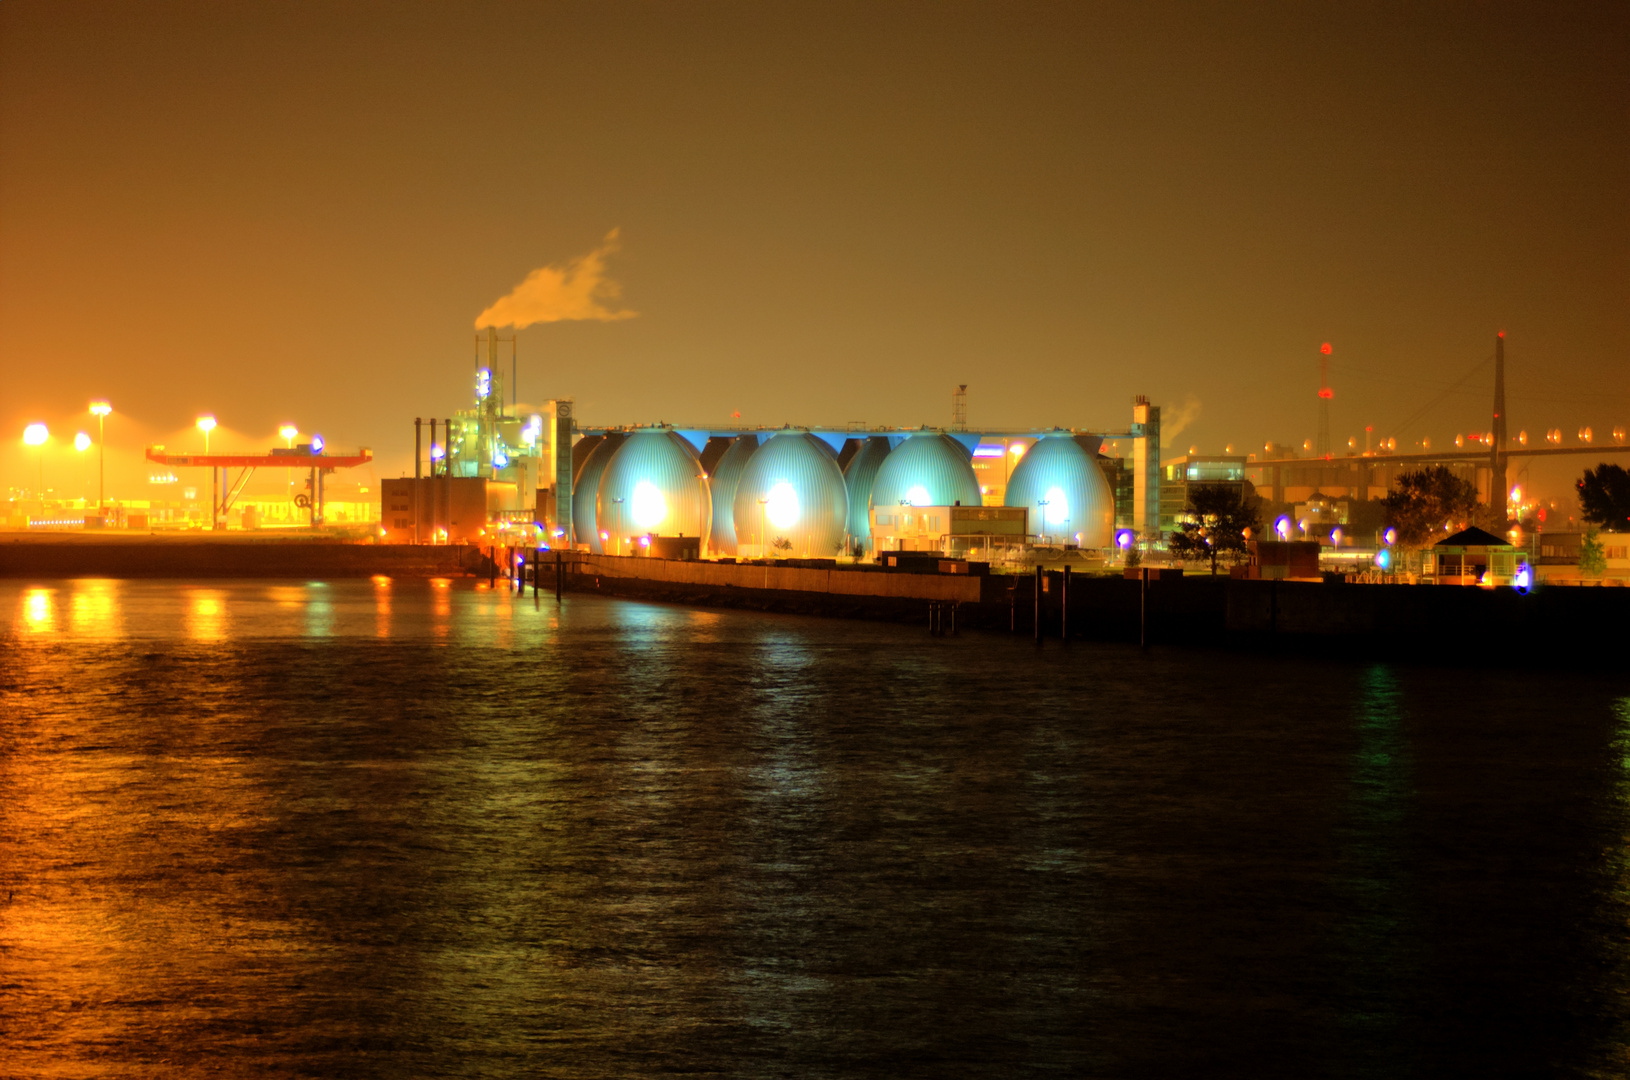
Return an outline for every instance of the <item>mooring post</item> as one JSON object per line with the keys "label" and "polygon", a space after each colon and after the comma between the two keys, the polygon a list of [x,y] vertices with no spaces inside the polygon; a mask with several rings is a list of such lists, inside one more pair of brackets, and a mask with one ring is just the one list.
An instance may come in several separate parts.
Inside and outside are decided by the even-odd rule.
{"label": "mooring post", "polygon": [[957,636],[957,614],[959,607],[959,603],[953,602],[950,609],[951,615],[951,636]]}
{"label": "mooring post", "polygon": [[564,573],[564,567],[562,554],[559,550],[555,550],[555,593],[558,604],[562,600]]}
{"label": "mooring post", "polygon": [[496,585],[496,570],[497,548],[496,544],[489,547],[489,569],[490,573],[489,584],[489,589],[495,589]]}
{"label": "mooring post", "polygon": [[534,549],[532,563],[532,592],[535,602],[539,596],[539,587],[541,575],[541,549]]}
{"label": "mooring post", "polygon": [[1149,577],[1149,568],[1142,566],[1139,570],[1140,592],[1140,647],[1144,649],[1148,648],[1147,623],[1147,592]]}
{"label": "mooring post", "polygon": [[1042,594],[1045,577],[1045,572],[1042,565],[1038,563],[1035,569],[1034,584],[1034,607],[1033,632],[1034,640],[1038,645],[1042,643]]}
{"label": "mooring post", "polygon": [[1061,640],[1068,641],[1069,634],[1068,623],[1068,609],[1070,596],[1071,568],[1067,563],[1063,568],[1060,601],[1061,617],[1060,634]]}

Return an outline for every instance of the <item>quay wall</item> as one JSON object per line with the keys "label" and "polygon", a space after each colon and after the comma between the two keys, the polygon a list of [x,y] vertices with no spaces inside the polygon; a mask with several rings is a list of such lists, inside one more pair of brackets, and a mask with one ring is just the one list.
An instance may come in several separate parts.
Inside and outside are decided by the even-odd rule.
{"label": "quay wall", "polygon": [[1104,576],[1071,575],[1066,612],[1062,574],[1045,574],[1038,635],[1035,578],[791,568],[578,555],[567,577],[567,588],[675,602],[946,625],[930,607],[955,605],[957,626],[1041,637],[1280,649],[1435,660],[1526,657],[1622,663],[1630,651],[1630,588],[1541,587],[1528,594],[1472,587],[1255,581],[1200,575],[1140,581]]}
{"label": "quay wall", "polygon": [[479,548],[459,545],[431,546],[361,544],[319,540],[86,537],[60,540],[29,537],[21,540],[0,540],[0,578],[34,578],[47,579],[88,577],[127,578],[226,579],[295,578],[318,579],[384,576],[407,578],[426,578],[486,572],[483,552]]}
{"label": "quay wall", "polygon": [[579,578],[594,577],[716,589],[745,589],[777,592],[823,594],[832,596],[900,599],[975,604],[981,601],[981,583],[990,579],[969,575],[896,573],[838,568],[807,568],[572,553],[573,571]]}

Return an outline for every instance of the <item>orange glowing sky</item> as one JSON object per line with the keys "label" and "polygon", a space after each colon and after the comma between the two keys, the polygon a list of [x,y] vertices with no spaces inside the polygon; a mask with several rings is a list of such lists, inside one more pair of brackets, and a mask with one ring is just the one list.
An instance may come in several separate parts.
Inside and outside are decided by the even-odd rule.
{"label": "orange glowing sky", "polygon": [[1630,210],[1630,18],[1624,5],[1342,5],[74,3],[7,0],[0,15],[0,476],[16,485],[31,466],[19,433],[36,418],[70,441],[93,395],[114,401],[110,447],[186,439],[199,411],[221,417],[216,439],[268,446],[287,419],[336,443],[373,445],[383,474],[410,467],[411,418],[466,405],[476,317],[535,270],[581,258],[619,230],[607,267],[632,318],[539,324],[520,331],[522,400],[571,395],[586,422],[690,421],[945,424],[952,384],[968,382],[971,423],[1123,427],[1132,393],[1200,407],[1180,444],[1299,442],[1315,433],[1318,344],[1330,340],[1337,442],[1371,424],[1404,440],[1486,427],[1489,391],[1481,378],[1405,431],[1394,427],[1490,352],[1495,329],[1508,331],[1512,430],[1630,423]]}

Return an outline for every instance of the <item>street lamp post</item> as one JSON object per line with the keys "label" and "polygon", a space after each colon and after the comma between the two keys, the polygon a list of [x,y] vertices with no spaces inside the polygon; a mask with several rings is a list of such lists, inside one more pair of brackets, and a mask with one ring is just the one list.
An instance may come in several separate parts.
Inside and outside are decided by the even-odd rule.
{"label": "street lamp post", "polygon": [[[296,425],[286,424],[279,428],[279,435],[286,439],[286,448],[292,449],[292,440],[300,434]],[[287,495],[291,505],[290,518],[292,519],[293,488],[292,483],[292,465],[286,469],[286,479]]]}
{"label": "street lamp post", "polygon": [[[217,489],[217,472],[212,464],[211,469],[211,531],[217,530],[219,523]],[[195,425],[204,433],[205,447],[205,456],[209,456],[209,433],[218,425],[214,415],[205,415],[198,418]]]}
{"label": "street lamp post", "polygon": [[81,456],[81,469],[80,476],[82,493],[84,489],[83,462],[83,454],[92,444],[92,438],[85,432],[78,432],[75,437],[73,444],[74,448]]}
{"label": "street lamp post", "polygon": [[767,507],[769,500],[767,496],[758,500],[761,508],[760,558],[768,559],[767,520]]}
{"label": "street lamp post", "polygon": [[41,502],[42,513],[44,508],[43,465],[43,447],[49,436],[49,431],[45,423],[36,423],[26,426],[24,433],[24,440],[25,444],[36,448],[38,471],[38,485],[37,494]]}
{"label": "street lamp post", "polygon": [[90,404],[90,412],[98,417],[99,480],[98,515],[102,513],[105,497],[105,419],[112,411],[109,403],[105,401],[97,401]]}
{"label": "street lamp post", "polygon": [[613,499],[614,505],[614,523],[616,546],[615,554],[620,556],[621,552],[620,548],[622,539],[621,526],[621,507],[625,498],[618,497]]}

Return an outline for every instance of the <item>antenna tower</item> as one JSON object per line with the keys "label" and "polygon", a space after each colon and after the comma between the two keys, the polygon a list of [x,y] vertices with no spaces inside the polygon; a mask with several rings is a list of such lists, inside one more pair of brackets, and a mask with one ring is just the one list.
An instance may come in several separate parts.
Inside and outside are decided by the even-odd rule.
{"label": "antenna tower", "polygon": [[952,399],[952,430],[965,432],[967,425],[966,396],[967,384],[959,384],[954,391]]}
{"label": "antenna tower", "polygon": [[1329,343],[1323,343],[1320,349],[1320,375],[1318,431],[1315,447],[1317,456],[1328,460],[1332,457],[1330,437],[1329,403],[1333,396],[1328,377],[1328,363],[1332,348]]}
{"label": "antenna tower", "polygon": [[1491,436],[1491,478],[1489,494],[1489,507],[1500,514],[1499,520],[1503,522],[1506,514],[1509,489],[1507,485],[1507,436],[1504,373],[1504,334],[1502,330],[1497,334],[1495,357],[1495,389]]}

